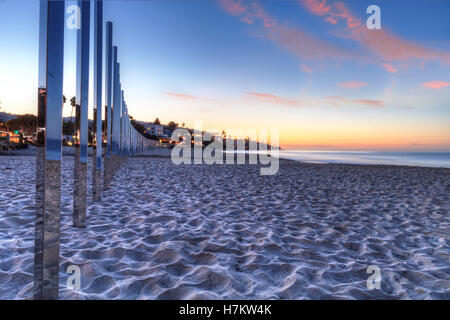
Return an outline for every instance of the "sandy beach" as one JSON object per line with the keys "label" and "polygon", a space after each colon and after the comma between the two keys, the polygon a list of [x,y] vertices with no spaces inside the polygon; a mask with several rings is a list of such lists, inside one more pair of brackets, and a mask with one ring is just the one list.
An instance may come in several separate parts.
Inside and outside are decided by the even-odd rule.
{"label": "sandy beach", "polygon": [[[72,192],[73,158],[67,156],[63,162],[61,230],[60,299],[450,299],[450,169],[389,166],[310,164],[282,160],[276,176],[260,176],[258,165],[174,165],[167,157],[130,157],[118,171],[108,190],[104,191],[101,202],[95,202],[88,196],[87,228],[79,229],[72,227]],[[0,164],[0,299],[31,299],[33,275],[35,158],[31,156],[1,156]],[[78,265],[81,269],[81,290],[67,289],[68,265]],[[381,271],[381,289],[367,289],[367,267],[377,265]]]}

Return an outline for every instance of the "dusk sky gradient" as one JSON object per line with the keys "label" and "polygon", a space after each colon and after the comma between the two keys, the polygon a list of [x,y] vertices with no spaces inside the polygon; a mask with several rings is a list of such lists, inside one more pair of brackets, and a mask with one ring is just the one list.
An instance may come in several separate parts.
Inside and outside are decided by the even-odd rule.
{"label": "dusk sky gradient", "polygon": [[[210,1],[111,1],[104,1],[104,21],[114,22],[114,44],[118,46],[122,85],[125,91],[129,114],[140,120],[151,121],[158,116],[162,122],[175,121],[193,127],[195,120],[202,120],[204,129],[280,129],[280,145],[285,148],[310,149],[382,150],[450,151],[450,0],[434,0],[371,0],[333,1],[329,0],[267,1],[224,0]],[[1,111],[36,114],[37,106],[39,0],[0,0],[0,91]],[[65,29],[65,47],[64,94],[69,98],[75,95],[75,66],[76,30]],[[370,30],[366,28],[367,7],[373,3],[381,8],[381,30]],[[64,116],[70,115],[71,108],[68,102],[64,108]],[[76,1],[66,1],[66,6],[73,5]]]}

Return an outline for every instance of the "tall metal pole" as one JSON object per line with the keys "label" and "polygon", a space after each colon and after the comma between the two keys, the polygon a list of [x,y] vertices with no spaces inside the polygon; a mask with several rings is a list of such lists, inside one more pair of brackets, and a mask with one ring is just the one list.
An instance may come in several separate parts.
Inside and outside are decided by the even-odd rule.
{"label": "tall metal pole", "polygon": [[103,76],[102,78],[103,62],[103,2],[100,0],[94,2],[94,109],[96,112],[96,156],[93,155],[93,176],[93,191],[95,200],[100,200],[101,187],[100,183],[102,163],[102,149],[103,145],[102,130],[102,84]]}
{"label": "tall metal pole", "polygon": [[34,299],[58,299],[59,271],[60,212],[61,172],[61,144],[63,93],[63,64],[64,42],[64,1],[40,1],[39,64],[38,115],[36,170],[36,204],[35,237],[34,278],[33,295]]}
{"label": "tall metal pole", "polygon": [[78,111],[76,114],[76,123],[78,131],[79,142],[80,146],[76,148],[74,162],[74,188],[73,211],[73,222],[75,227],[85,227],[86,213],[87,179],[88,143],[88,122],[89,74],[90,18],[90,1],[79,0],[78,4],[81,9],[81,27],[77,32],[77,86],[76,103]]}
{"label": "tall metal pole", "polygon": [[124,92],[125,91],[121,90],[121,101],[122,105],[121,120],[120,142],[120,155],[123,156],[124,154],[124,146],[125,122],[125,108],[126,110],[124,99]]}
{"label": "tall metal pole", "polygon": [[114,68],[113,89],[113,109],[112,132],[112,155],[115,156],[117,155],[117,126],[118,112],[120,112],[119,99],[118,89],[119,83],[118,76],[119,78],[119,70],[118,72],[119,65],[117,61],[117,48],[115,45],[113,48],[113,64]]}
{"label": "tall metal pole", "polygon": [[107,140],[105,157],[104,180],[104,186],[105,188],[109,186],[109,182],[111,178],[111,146],[112,138],[111,140],[112,116],[112,101],[113,79],[113,49],[112,44],[113,28],[113,24],[109,20],[106,24],[106,56],[105,95],[106,100],[105,113],[105,120],[106,138]]}

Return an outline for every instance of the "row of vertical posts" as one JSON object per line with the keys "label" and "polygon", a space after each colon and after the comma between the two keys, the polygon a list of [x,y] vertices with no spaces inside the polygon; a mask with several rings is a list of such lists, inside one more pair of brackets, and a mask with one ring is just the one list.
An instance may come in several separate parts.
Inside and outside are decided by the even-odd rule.
{"label": "row of vertical posts", "polygon": [[[34,280],[33,295],[34,299],[58,299],[61,188],[63,84],[65,10],[65,1],[40,0],[38,116],[36,170],[36,203]],[[103,49],[103,1],[93,1],[94,11],[94,93],[94,109],[95,151],[92,156],[93,162],[93,200],[101,200],[101,190],[107,187],[114,173],[125,157],[140,152],[149,146],[148,141],[134,129],[131,123],[120,79],[120,69],[117,46],[113,46],[113,22],[106,22],[105,115],[105,126],[102,125]],[[76,114],[76,132],[80,146],[75,148],[74,165],[73,224],[76,227],[86,227],[88,140],[89,65],[90,57],[90,20],[91,0],[81,0],[77,3],[80,10],[80,25],[77,31]],[[102,157],[104,166],[103,188],[101,186]],[[105,140],[106,146],[102,148]]]}

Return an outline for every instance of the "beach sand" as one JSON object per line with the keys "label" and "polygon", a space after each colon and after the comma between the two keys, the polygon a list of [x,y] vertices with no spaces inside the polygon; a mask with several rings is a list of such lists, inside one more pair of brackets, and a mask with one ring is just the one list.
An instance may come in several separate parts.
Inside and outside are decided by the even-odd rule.
{"label": "beach sand", "polygon": [[[66,157],[63,163],[61,228],[60,299],[450,299],[450,169],[386,166],[319,164],[305,164],[282,160],[276,176],[260,176],[258,165],[173,165],[169,159],[157,157],[133,157],[128,159],[117,172],[108,190],[104,191],[100,203],[88,198],[87,228],[79,229],[72,227],[72,197],[73,157]],[[31,156],[1,156],[0,164],[0,299],[32,299],[34,228],[34,192],[35,158]],[[81,290],[67,289],[68,265],[78,265],[81,269]],[[381,272],[381,289],[367,289],[367,267],[377,265]]]}

